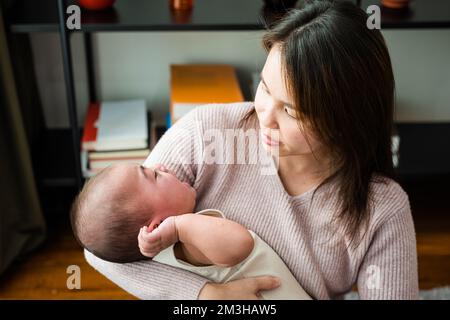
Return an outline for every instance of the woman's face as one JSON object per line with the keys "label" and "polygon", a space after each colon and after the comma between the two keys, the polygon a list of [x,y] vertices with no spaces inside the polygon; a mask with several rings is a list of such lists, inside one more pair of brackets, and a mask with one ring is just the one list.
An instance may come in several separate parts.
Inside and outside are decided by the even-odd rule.
{"label": "woman's face", "polygon": [[[285,87],[282,75],[281,52],[279,46],[274,46],[270,51],[263,69],[261,73],[261,80],[258,87],[255,98],[255,108],[259,120],[262,136],[263,145],[269,152],[274,148],[279,147],[279,157],[288,156],[309,154],[320,147],[320,144],[311,131],[307,129],[297,120],[296,115],[295,106]],[[308,136],[309,145],[304,135]],[[268,136],[273,138],[271,139],[266,137]]]}

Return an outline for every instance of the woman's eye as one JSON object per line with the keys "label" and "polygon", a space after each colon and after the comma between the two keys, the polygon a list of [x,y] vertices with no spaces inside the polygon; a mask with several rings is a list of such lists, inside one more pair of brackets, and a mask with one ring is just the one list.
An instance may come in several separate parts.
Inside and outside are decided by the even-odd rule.
{"label": "woman's eye", "polygon": [[262,89],[265,93],[269,94],[269,93],[263,82],[261,80],[260,85]]}
{"label": "woman's eye", "polygon": [[296,118],[295,111],[293,109],[286,106],[284,108],[285,111],[290,117],[295,118]]}

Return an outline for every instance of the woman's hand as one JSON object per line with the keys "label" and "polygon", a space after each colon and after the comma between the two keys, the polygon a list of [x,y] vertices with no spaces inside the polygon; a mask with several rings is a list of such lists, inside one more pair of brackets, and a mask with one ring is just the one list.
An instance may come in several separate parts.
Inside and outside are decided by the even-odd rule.
{"label": "woman's hand", "polygon": [[267,290],[271,290],[276,288],[280,285],[280,281],[277,277],[269,276],[261,276],[257,277],[254,277],[236,280],[221,284],[219,283],[207,283],[200,292],[198,298],[200,300],[261,300],[260,291]]}

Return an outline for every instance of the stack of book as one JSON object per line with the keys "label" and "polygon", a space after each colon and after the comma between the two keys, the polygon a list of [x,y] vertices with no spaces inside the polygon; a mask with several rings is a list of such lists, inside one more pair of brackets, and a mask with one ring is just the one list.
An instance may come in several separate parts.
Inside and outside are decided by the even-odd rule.
{"label": "stack of book", "polygon": [[203,64],[197,65],[171,65],[170,70],[171,79],[170,88],[171,92],[170,117],[170,124],[167,120],[168,127],[187,113],[199,105],[213,103],[225,103],[242,102],[244,99],[236,74],[234,67],[229,65],[207,65]]}
{"label": "stack of book", "polygon": [[84,177],[90,177],[105,168],[113,164],[124,162],[142,163],[147,157],[150,151],[150,140],[149,125],[151,122],[151,113],[147,112],[145,100],[129,100],[126,101],[95,103],[90,104],[87,113],[81,144],[81,152],[83,171]]}

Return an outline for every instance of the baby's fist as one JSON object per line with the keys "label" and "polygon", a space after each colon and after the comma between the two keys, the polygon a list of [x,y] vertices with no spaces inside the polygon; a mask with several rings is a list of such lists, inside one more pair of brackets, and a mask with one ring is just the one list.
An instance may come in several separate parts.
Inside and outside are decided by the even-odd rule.
{"label": "baby's fist", "polygon": [[145,256],[151,258],[155,256],[160,252],[178,241],[178,234],[175,221],[176,220],[174,216],[171,216],[166,219],[156,228],[152,232],[148,232],[148,228],[145,226],[141,228],[138,237],[138,243],[141,253]]}

